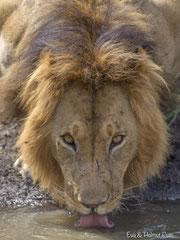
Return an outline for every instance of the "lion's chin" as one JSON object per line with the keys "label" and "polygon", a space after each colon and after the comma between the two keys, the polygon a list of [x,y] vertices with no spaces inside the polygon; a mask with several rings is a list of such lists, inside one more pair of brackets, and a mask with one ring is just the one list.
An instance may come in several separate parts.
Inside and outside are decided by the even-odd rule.
{"label": "lion's chin", "polygon": [[110,228],[114,226],[114,223],[110,220],[108,219],[107,214],[111,212],[118,206],[121,196],[120,194],[117,198],[103,204],[92,210],[92,209],[86,207],[79,203],[78,203],[68,196],[68,194],[67,193],[66,198],[68,204],[68,208],[71,209],[72,209],[81,215],[80,219],[75,223],[75,226],[78,227],[103,227]]}
{"label": "lion's chin", "polygon": [[114,226],[114,223],[110,220],[108,219],[107,215],[108,213],[113,211],[115,207],[114,204],[108,209],[108,211],[106,207],[100,206],[95,210],[97,211],[91,212],[91,211],[87,214],[86,215],[82,215],[79,220],[75,223],[75,226],[80,227],[103,227],[110,228]]}
{"label": "lion's chin", "polygon": [[79,220],[76,222],[75,226],[80,227],[105,227],[110,228],[114,226],[114,223],[110,220],[108,220],[107,216],[101,216],[97,214],[90,214],[87,216],[81,216]]}

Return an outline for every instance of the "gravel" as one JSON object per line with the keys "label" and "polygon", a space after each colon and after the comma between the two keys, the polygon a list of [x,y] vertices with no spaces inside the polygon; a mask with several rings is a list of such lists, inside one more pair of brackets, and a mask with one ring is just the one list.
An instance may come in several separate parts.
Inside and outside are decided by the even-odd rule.
{"label": "gravel", "polygon": [[13,206],[28,206],[26,205],[35,206],[41,206],[47,203],[53,203],[53,201],[50,196],[50,195],[42,191],[37,184],[33,184],[31,178],[24,178],[19,174],[18,170],[13,167],[13,163],[18,157],[18,149],[13,147],[14,146],[18,136],[20,133],[20,126],[15,123],[8,124],[0,123],[0,166],[1,164],[0,173],[0,207]]}

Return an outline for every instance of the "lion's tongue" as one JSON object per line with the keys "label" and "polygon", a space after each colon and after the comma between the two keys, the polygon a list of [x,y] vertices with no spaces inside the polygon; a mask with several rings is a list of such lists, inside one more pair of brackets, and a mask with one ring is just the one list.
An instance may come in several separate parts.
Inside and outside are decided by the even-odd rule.
{"label": "lion's tongue", "polygon": [[76,223],[76,226],[81,227],[97,227],[97,226],[101,227],[105,227],[110,228],[114,226],[114,223],[112,221],[108,220],[107,216],[102,216],[94,214],[91,214],[87,216],[81,216],[80,220]]}

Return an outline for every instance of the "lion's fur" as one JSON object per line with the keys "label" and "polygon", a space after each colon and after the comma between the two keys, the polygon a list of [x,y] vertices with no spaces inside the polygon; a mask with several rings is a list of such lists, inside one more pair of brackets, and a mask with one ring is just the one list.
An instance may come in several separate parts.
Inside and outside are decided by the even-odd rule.
{"label": "lion's fur", "polygon": [[[25,116],[24,127],[17,143],[24,161],[29,167],[35,181],[39,181],[42,187],[56,195],[56,185],[64,186],[63,176],[60,168],[52,153],[50,141],[50,137],[53,121],[52,121],[60,97],[72,82],[77,82],[94,93],[107,84],[119,84],[123,90],[129,97],[130,104],[137,120],[139,139],[138,152],[126,171],[124,183],[125,188],[143,184],[148,179],[158,174],[160,169],[164,165],[168,150],[168,138],[167,127],[160,109],[160,94],[162,89],[168,86],[162,76],[161,59],[156,35],[152,36],[152,28],[147,16],[126,1],[119,1],[113,0],[111,6],[110,1],[92,0],[76,0],[72,1],[58,0],[41,4],[41,1],[35,1],[32,16],[32,25],[25,17],[19,28],[19,32],[16,37],[14,45],[8,42],[9,33],[7,33],[8,25],[2,28],[2,35],[12,47],[10,51],[12,59],[7,62],[1,78],[0,98],[5,108],[4,115],[10,117],[17,114]],[[25,1],[10,17],[9,24],[16,20],[17,13],[23,18],[23,14],[31,1]]]}

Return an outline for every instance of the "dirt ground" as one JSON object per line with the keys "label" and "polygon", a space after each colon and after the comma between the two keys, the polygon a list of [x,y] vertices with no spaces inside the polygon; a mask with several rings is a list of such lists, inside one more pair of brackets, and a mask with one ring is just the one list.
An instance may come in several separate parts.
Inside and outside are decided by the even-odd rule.
{"label": "dirt ground", "polygon": [[46,203],[52,203],[51,196],[46,193],[42,192],[37,184],[35,185],[30,178],[23,179],[23,177],[19,174],[18,170],[13,167],[13,163],[18,157],[18,149],[13,147],[15,143],[20,132],[20,127],[15,123],[8,124],[0,123],[0,181],[0,207],[11,206],[24,206],[29,205],[36,206],[40,206]]}
{"label": "dirt ground", "polygon": [[[23,179],[16,169],[13,168],[13,162],[17,159],[18,155],[18,149],[14,148],[13,147],[15,143],[20,132],[20,128],[17,124],[13,123],[10,124],[0,123],[0,185],[0,207],[13,206],[27,206],[25,205],[39,206],[43,205],[47,203],[53,203],[50,195],[40,190],[39,186],[33,184],[30,178]],[[146,190],[140,193],[136,193],[139,199],[144,200],[152,201],[153,200],[171,200],[180,198],[180,113],[172,125],[171,130],[171,136],[172,146],[170,150],[170,158],[168,159],[166,167],[163,170],[161,174],[161,179],[156,178],[151,181],[148,185]]]}

